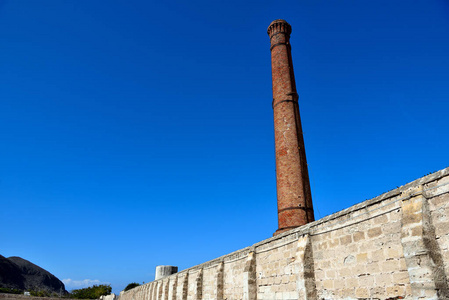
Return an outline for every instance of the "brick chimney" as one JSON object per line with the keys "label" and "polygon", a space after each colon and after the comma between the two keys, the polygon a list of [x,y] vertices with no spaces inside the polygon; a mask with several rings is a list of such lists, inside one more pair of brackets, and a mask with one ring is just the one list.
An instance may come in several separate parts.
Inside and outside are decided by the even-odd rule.
{"label": "brick chimney", "polygon": [[270,38],[271,48],[273,99],[272,105],[274,113],[277,191],[278,217],[278,228],[274,234],[276,235],[315,220],[314,216],[306,157],[301,123],[298,104],[298,100],[292,62],[290,40],[291,26],[284,20],[274,20],[268,28],[268,34]]}

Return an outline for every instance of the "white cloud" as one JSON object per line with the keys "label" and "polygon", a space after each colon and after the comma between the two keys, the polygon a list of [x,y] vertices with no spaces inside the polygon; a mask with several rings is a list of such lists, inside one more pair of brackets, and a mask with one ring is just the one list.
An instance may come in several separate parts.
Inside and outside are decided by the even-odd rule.
{"label": "white cloud", "polygon": [[63,279],[62,282],[64,283],[66,290],[78,289],[88,287],[93,285],[106,284],[110,284],[106,282],[101,282],[101,281],[97,279],[93,280],[89,279],[79,280],[74,280],[69,278],[67,279]]}

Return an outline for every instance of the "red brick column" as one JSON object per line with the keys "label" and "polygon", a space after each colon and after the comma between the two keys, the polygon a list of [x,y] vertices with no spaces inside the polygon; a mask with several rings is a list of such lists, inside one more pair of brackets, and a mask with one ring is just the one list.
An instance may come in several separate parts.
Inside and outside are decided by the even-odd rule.
{"label": "red brick column", "polygon": [[273,101],[275,136],[278,215],[278,228],[274,235],[305,224],[314,221],[314,217],[306,157],[298,104],[298,100],[291,56],[291,47],[289,42],[291,30],[291,26],[285,20],[274,20],[267,29],[271,44],[272,78],[273,90]]}

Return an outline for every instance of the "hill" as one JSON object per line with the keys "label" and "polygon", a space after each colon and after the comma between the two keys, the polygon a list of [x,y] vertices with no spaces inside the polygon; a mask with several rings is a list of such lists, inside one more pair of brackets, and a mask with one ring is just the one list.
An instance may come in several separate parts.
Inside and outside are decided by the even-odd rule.
{"label": "hill", "polygon": [[55,276],[46,270],[20,257],[12,257],[6,258],[0,254],[0,287],[3,288],[33,291],[44,291],[50,293],[66,294],[67,292],[63,283]]}

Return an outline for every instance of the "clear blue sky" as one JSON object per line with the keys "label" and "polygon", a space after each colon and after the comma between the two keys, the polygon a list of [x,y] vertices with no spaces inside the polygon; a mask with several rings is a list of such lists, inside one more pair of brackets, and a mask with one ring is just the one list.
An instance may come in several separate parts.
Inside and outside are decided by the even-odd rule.
{"label": "clear blue sky", "polygon": [[196,0],[186,1],[0,0],[0,205],[0,255],[20,256],[41,266],[67,282],[67,289],[83,286],[79,281],[111,283],[114,291],[119,293],[129,282],[153,281],[155,265],[172,264],[184,269],[270,237],[277,227],[270,54],[266,29],[273,19],[283,18],[293,26],[291,41],[316,217],[320,218],[370,198],[449,165],[448,151],[449,147],[449,4],[447,0],[383,1],[224,1]]}

